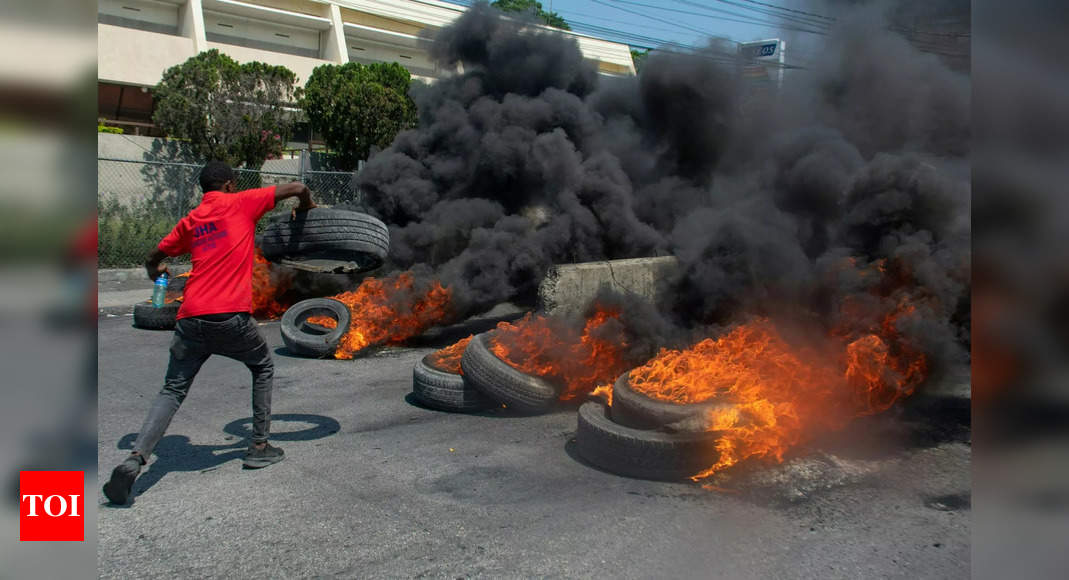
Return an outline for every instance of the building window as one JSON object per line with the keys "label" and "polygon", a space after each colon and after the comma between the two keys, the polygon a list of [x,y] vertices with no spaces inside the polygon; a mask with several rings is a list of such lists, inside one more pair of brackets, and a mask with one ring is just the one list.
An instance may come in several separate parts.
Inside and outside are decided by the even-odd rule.
{"label": "building window", "polygon": [[173,3],[150,0],[101,0],[98,4],[98,23],[171,35],[179,35],[179,6]]}
{"label": "building window", "polygon": [[123,128],[126,134],[159,136],[163,133],[152,123],[153,99],[151,88],[111,83],[98,82],[98,118],[106,124]]}
{"label": "building window", "polygon": [[321,51],[319,31],[220,13],[206,10],[204,14],[206,37],[208,41],[312,58],[320,58]]}

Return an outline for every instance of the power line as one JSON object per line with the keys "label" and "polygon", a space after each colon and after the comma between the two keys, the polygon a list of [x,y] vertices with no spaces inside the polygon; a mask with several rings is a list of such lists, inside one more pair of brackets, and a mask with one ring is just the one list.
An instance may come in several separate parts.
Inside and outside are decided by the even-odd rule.
{"label": "power line", "polygon": [[[569,20],[568,24],[577,32],[591,31],[595,35],[621,37],[639,41],[638,43],[628,41],[629,45],[640,48],[655,49],[665,52],[676,52],[725,64],[736,64],[736,55],[721,55],[698,52],[701,48],[693,46],[639,34],[622,32],[618,30],[582,22]],[[677,23],[600,0],[591,0],[592,2],[625,12],[695,32],[705,37],[711,37],[708,31],[690,27]],[[786,63],[772,62],[761,62],[762,66],[771,68],[802,69],[806,67]],[[466,6],[471,6],[470,0],[454,0],[454,2]],[[735,44],[741,44],[735,41],[729,41]]]}
{"label": "power line", "polygon": [[[814,26],[827,26],[827,22],[816,21],[807,17],[796,16],[761,8],[757,8],[729,0],[716,0],[717,2],[744,10],[748,10],[760,14],[783,19],[789,22]],[[686,3],[698,6],[702,6],[713,9],[702,4],[698,4],[691,2]]]}
{"label": "power line", "polygon": [[836,18],[822,15],[814,13],[785,7],[753,0],[742,0],[744,1],[753,4],[799,14],[835,22]]}
{"label": "power line", "polygon": [[[727,12],[727,13],[741,18],[729,18],[696,13],[696,12],[646,4],[629,0],[614,0],[614,3],[621,3],[693,16],[709,18],[723,21],[734,22],[784,30],[791,30],[821,35],[825,33],[808,29],[794,27],[759,19],[752,18],[742,14]],[[635,14],[647,18],[658,19],[650,15],[630,10],[597,0],[591,1]],[[714,8],[698,5],[709,10],[725,12]],[[664,22],[670,21],[660,20]]]}
{"label": "power line", "polygon": [[[762,19],[732,11],[712,7],[683,0],[675,0],[680,3],[687,4],[702,9],[706,13],[699,13],[692,10],[685,10],[641,3],[630,0],[613,0],[615,1],[642,7],[673,12],[687,15],[715,19],[720,21],[735,22],[770,28],[791,30],[821,34],[813,30],[797,28],[780,23]],[[713,12],[730,16],[735,18],[709,14],[708,12]],[[810,24],[808,23],[794,22],[790,24]]]}
{"label": "power line", "polygon": [[[568,15],[573,15],[577,17],[597,20],[617,24],[632,25],[632,22],[607,18],[600,16],[563,9],[561,9],[556,11],[563,16]],[[647,30],[655,30],[667,32],[672,32],[672,29],[652,26],[644,26],[643,28]],[[567,20],[570,25],[573,24],[573,20],[569,18]],[[613,30],[611,29],[605,28],[608,30]]]}
{"label": "power line", "polygon": [[[607,39],[611,38],[622,39],[628,44],[645,48],[652,48],[658,45],[666,44],[671,42],[650,36],[627,32],[616,28],[612,28],[595,24],[590,24],[569,18],[565,20],[574,32],[580,32]],[[470,8],[474,4],[473,0],[447,0],[451,3]],[[666,32],[671,32],[671,29],[660,29]]]}
{"label": "power line", "polygon": [[[831,23],[838,22],[838,18],[810,12],[788,8],[754,0],[739,0],[752,4],[767,7],[772,11],[750,8],[731,0],[713,0],[721,3],[755,11],[759,13],[784,18],[792,18],[787,15],[774,12],[774,9],[803,15],[795,18],[818,18],[826,22],[813,22],[809,20],[793,20],[799,22],[807,24],[827,27]],[[890,24],[885,28],[910,35],[922,35],[955,38],[971,38],[971,32],[946,32],[925,30]],[[715,10],[715,8],[688,0],[674,0],[680,3]]]}
{"label": "power line", "polygon": [[[830,23],[837,22],[839,18],[776,5],[756,0],[739,0],[765,8],[755,8],[730,0],[713,0],[721,3],[775,18],[780,18],[794,24],[815,27],[825,31]],[[738,18],[727,18],[705,14],[624,0],[613,0],[643,7],[674,12],[692,16],[715,18],[719,20],[772,28],[824,35],[825,33],[813,30],[796,28],[733,11],[718,8],[689,0],[673,0],[676,2],[694,7],[703,11],[733,16]],[[922,35],[952,38],[971,38],[971,32],[947,32],[929,31],[888,24],[887,29],[905,34],[912,39],[912,35]],[[625,35],[640,38],[644,36],[614,29],[589,25],[568,19],[569,25],[588,26],[592,29],[601,29],[612,35],[621,36]],[[708,35],[706,32],[683,26],[678,23],[664,20],[645,14],[639,13],[616,6],[610,7],[678,27]],[[452,3],[468,7],[474,4],[473,0],[446,0]],[[581,16],[625,24],[625,22],[611,20],[591,15],[582,14]],[[599,4],[609,6],[599,0],[590,0]],[[822,19],[820,23],[806,18]]]}
{"label": "power line", "polygon": [[669,24],[673,26],[695,32],[704,36],[709,36],[708,31],[694,28],[678,23],[635,11],[600,0],[591,0],[592,2],[618,10],[626,12],[646,18],[652,19],[660,22]]}

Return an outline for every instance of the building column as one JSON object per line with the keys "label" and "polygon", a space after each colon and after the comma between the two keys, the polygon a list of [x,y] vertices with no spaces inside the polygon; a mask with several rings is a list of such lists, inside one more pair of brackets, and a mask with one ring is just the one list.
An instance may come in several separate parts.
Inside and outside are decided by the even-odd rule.
{"label": "building column", "polygon": [[184,36],[193,40],[194,53],[198,54],[203,51],[207,50],[207,44],[202,5],[201,0],[187,0],[182,7],[181,21],[179,33]]}
{"label": "building column", "polygon": [[323,46],[322,57],[325,60],[329,60],[341,64],[349,63],[348,52],[345,38],[344,27],[344,23],[342,19],[339,6],[333,3],[329,5],[329,12],[331,23],[331,28],[323,33],[323,37],[321,41]]}

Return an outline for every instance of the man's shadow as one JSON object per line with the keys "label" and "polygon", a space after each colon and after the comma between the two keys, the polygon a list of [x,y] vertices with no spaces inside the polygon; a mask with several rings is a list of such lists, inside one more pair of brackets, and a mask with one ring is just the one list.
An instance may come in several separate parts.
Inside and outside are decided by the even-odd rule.
{"label": "man's shadow", "polygon": [[[251,436],[251,418],[244,418],[230,422],[222,430],[235,437],[233,442],[219,445],[192,445],[188,436],[181,435],[167,435],[160,439],[154,452],[157,460],[149,463],[135,481],[128,507],[135,498],[149,489],[170,472],[211,471],[234,459],[243,458]],[[332,435],[340,430],[340,425],[335,419],[321,415],[301,414],[274,414],[272,418],[271,441],[304,441],[318,439]],[[128,433],[119,440],[116,448],[132,450],[138,433]],[[313,427],[297,430],[275,429],[288,422],[312,423]],[[108,503],[112,507],[126,507]]]}
{"label": "man's shadow", "polygon": [[[134,484],[129,505],[133,503],[133,498],[148,490],[170,472],[182,472],[205,471],[217,468],[226,462],[243,456],[247,447],[247,442],[239,440],[225,445],[192,445],[188,436],[181,435],[167,435],[160,439],[155,450],[156,460],[149,463],[136,480]],[[138,433],[129,433],[121,438],[117,446],[120,449],[132,450]]]}

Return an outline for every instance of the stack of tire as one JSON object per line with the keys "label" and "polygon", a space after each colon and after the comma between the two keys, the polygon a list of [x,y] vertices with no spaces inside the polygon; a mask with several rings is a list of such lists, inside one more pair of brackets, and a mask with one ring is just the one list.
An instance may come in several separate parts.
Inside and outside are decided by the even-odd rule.
{"label": "stack of tire", "polygon": [[[281,320],[280,329],[283,342],[290,353],[309,358],[324,358],[333,355],[341,339],[350,327],[351,313],[345,304],[337,300],[326,298],[315,298],[298,302],[285,311]],[[328,316],[337,322],[333,328],[310,323],[308,319],[319,316]]]}
{"label": "stack of tire", "polygon": [[618,475],[646,479],[676,481],[689,477],[713,465],[717,459],[717,433],[705,430],[705,414],[712,407],[724,403],[679,404],[656,400],[641,393],[631,387],[629,373],[623,373],[614,384],[611,407],[600,401],[588,401],[579,408],[576,438],[576,450],[583,459],[598,468]]}
{"label": "stack of tire", "polygon": [[542,378],[525,374],[515,369],[497,357],[488,347],[493,333],[484,333],[473,337],[464,351],[460,362],[461,372],[451,369],[443,369],[433,365],[432,355],[422,358],[415,366],[413,377],[413,393],[419,401],[435,409],[457,412],[468,412],[503,406],[511,411],[523,414],[538,414],[548,412],[556,406],[560,391],[558,387]]}
{"label": "stack of tire", "polygon": [[[724,403],[677,404],[654,399],[632,388],[629,373],[624,373],[615,381],[611,407],[597,399],[586,402],[579,407],[576,444],[579,455],[596,467],[615,474],[636,478],[675,481],[685,479],[713,465],[717,458],[717,432],[706,430],[706,413]],[[413,394],[418,401],[431,408],[454,412],[472,412],[500,405],[523,414],[545,413],[556,407],[560,392],[559,387],[542,378],[522,373],[497,357],[490,349],[491,332],[473,336],[463,353],[459,369],[445,369],[435,364],[434,352],[416,363],[413,374]]]}
{"label": "stack of tire", "polygon": [[459,369],[445,368],[436,363],[435,353],[431,353],[416,362],[413,371],[413,397],[420,403],[429,408],[442,411],[462,413],[474,412],[488,409],[494,406],[494,402],[472,387]]}
{"label": "stack of tire", "polygon": [[276,262],[284,258],[297,261],[308,260],[333,260],[358,263],[358,271],[367,271],[377,269],[385,262],[389,249],[389,234],[387,226],[375,217],[359,212],[327,208],[314,208],[306,212],[297,212],[292,219],[289,215],[274,219],[266,228],[260,243],[265,258]]}

